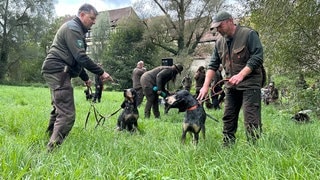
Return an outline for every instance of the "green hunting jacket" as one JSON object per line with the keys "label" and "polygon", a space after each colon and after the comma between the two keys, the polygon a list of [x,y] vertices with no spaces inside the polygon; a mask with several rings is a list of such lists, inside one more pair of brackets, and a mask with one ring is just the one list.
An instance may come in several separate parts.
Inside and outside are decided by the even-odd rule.
{"label": "green hunting jacket", "polygon": [[89,31],[83,25],[78,17],[76,17],[62,25],[56,34],[52,44],[45,60],[42,66],[42,73],[53,73],[62,72],[67,65],[68,71],[71,77],[79,77],[86,82],[89,78],[84,68],[89,71],[95,74],[101,75],[105,72],[100,66],[95,63],[87,56],[86,51],[87,45],[85,39],[85,34]]}
{"label": "green hunting jacket", "polygon": [[176,77],[176,76],[178,72],[175,70],[170,66],[159,66],[157,67],[144,73],[141,77],[140,81],[143,88],[149,87],[150,88],[154,88],[152,87],[157,86],[160,91],[162,91],[166,92],[166,88],[165,85],[171,80]]}
{"label": "green hunting jacket", "polygon": [[227,88],[235,88],[239,90],[252,89],[260,89],[262,85],[263,77],[262,66],[263,68],[263,48],[261,43],[257,32],[247,27],[237,26],[236,31],[232,39],[222,37],[217,40],[213,54],[209,64],[208,65],[208,69],[213,69],[211,70],[217,71],[221,63],[222,64],[226,74],[226,78],[229,78],[237,74],[246,66],[247,66],[253,71],[244,78],[242,82],[235,86],[228,86],[228,83],[225,84]]}

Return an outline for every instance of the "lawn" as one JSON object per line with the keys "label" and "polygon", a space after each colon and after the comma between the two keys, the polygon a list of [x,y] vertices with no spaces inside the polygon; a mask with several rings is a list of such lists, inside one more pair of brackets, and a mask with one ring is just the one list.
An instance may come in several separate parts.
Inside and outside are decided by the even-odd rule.
{"label": "lawn", "polygon": [[104,91],[101,103],[95,105],[96,109],[107,118],[103,126],[95,127],[96,123],[93,113],[89,117],[88,126],[84,130],[85,120],[91,104],[86,101],[82,87],[76,87],[75,92],[75,97],[77,113],[76,122],[71,132],[61,147],[50,153],[45,150],[49,138],[45,132],[51,107],[49,88],[6,86],[1,85],[0,93],[0,179],[320,179],[320,147],[318,142],[320,138],[319,121],[311,116],[313,123],[301,124],[296,123],[291,120],[291,114],[287,114],[283,110],[284,106],[263,106],[262,114],[263,122],[263,135],[256,145],[247,144],[243,127],[243,118],[241,113],[240,118],[236,144],[230,148],[222,147],[222,110],[217,111],[206,108],[207,113],[221,120],[216,122],[207,117],[206,124],[206,141],[201,136],[198,146],[192,145],[190,136],[187,136],[186,144],[182,146],[180,142],[183,113],[178,113],[177,109],[170,110],[168,114],[161,113],[161,119],[143,119],[144,102],[139,109],[140,114],[139,125],[143,132],[132,134],[125,132],[118,132],[114,130],[119,113],[109,116],[119,108],[123,100],[122,92],[114,92]]}

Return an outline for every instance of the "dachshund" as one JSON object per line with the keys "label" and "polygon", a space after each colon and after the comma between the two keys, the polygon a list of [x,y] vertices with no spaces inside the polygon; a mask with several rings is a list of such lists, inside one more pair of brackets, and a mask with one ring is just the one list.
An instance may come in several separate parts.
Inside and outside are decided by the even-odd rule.
{"label": "dachshund", "polygon": [[137,107],[137,94],[135,89],[131,88],[129,89],[125,89],[123,93],[125,99],[121,105],[121,107],[123,110],[121,114],[119,115],[117,123],[117,130],[121,131],[124,130],[124,129],[129,131],[130,132],[136,132],[134,131],[138,130],[138,123],[139,113]]}

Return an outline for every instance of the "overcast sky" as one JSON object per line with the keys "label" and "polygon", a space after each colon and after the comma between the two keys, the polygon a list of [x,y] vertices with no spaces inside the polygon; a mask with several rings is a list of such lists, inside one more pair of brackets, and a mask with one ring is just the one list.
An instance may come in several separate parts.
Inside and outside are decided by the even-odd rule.
{"label": "overcast sky", "polygon": [[[72,15],[76,15],[79,8],[82,4],[87,3],[88,3],[94,6],[98,11],[98,12],[102,11],[115,9],[122,8],[130,6],[133,6],[134,3],[138,1],[139,0],[57,0],[57,3],[55,4],[55,8],[57,16]],[[234,3],[234,0],[227,0],[227,2],[232,3]],[[147,8],[147,5],[146,7],[143,8]]]}
{"label": "overcast sky", "polygon": [[55,8],[57,16],[72,15],[76,15],[77,12],[80,6],[85,3],[88,3],[94,6],[99,12],[101,11],[114,9],[126,7],[134,5],[132,4],[137,0],[57,0],[58,2],[55,6]]}

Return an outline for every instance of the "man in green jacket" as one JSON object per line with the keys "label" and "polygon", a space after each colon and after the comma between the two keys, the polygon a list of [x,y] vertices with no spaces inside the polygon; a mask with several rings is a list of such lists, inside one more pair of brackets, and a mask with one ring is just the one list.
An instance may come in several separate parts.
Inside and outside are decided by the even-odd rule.
{"label": "man in green jacket", "polygon": [[140,79],[142,75],[146,72],[146,68],[144,67],[144,63],[142,60],[138,62],[137,65],[132,72],[132,79],[133,87],[136,91],[137,95],[137,106],[140,106],[141,102],[142,103],[144,96],[142,86],[140,82]]}
{"label": "man in green jacket", "polygon": [[181,74],[183,70],[183,66],[179,64],[175,64],[171,66],[159,66],[152,69],[144,73],[141,77],[140,81],[142,86],[143,92],[146,97],[147,102],[145,106],[144,113],[146,119],[150,118],[151,108],[152,110],[155,118],[160,118],[159,103],[159,95],[163,97],[164,99],[169,93],[167,89],[166,90],[166,85],[170,80],[174,82],[175,82],[177,74]]}
{"label": "man in green jacket", "polygon": [[263,48],[257,32],[247,27],[238,26],[234,24],[232,16],[228,13],[223,11],[218,13],[213,19],[212,29],[216,28],[217,31],[221,34],[221,38],[218,39],[215,45],[212,57],[208,67],[204,84],[200,91],[198,98],[200,100],[206,97],[211,81],[215,75],[215,71],[219,69],[220,63],[223,66],[228,80],[225,84],[226,90],[225,109],[223,119],[223,134],[224,136],[223,141],[226,146],[235,143],[236,138],[235,135],[238,125],[238,118],[241,107],[243,107],[244,123],[248,142],[254,142],[260,135],[262,130],[261,115],[261,94],[260,90],[263,83]]}
{"label": "man in green jacket", "polygon": [[50,88],[53,108],[50,115],[49,125],[47,131],[50,137],[49,143],[47,145],[48,151],[52,151],[56,146],[61,144],[73,127],[75,120],[75,109],[73,88],[71,84],[71,78],[79,77],[84,81],[87,86],[91,86],[91,81],[85,69],[95,74],[98,74],[103,81],[109,80],[113,81],[112,77],[99,66],[95,63],[87,56],[86,51],[87,46],[85,39],[85,35],[94,23],[98,14],[97,10],[91,4],[84,4],[79,9],[77,17],[63,24],[57,32],[46,58],[42,66],[42,72],[43,76]]}

